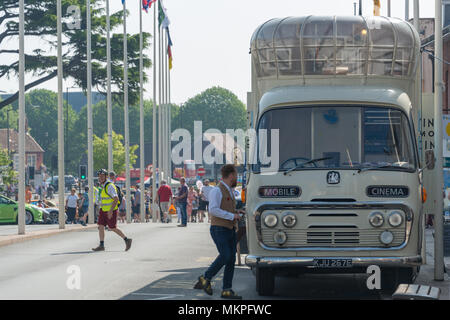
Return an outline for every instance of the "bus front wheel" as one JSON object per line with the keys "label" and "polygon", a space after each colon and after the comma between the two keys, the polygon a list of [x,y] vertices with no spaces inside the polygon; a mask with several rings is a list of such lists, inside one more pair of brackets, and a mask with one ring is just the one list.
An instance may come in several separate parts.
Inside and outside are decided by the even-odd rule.
{"label": "bus front wheel", "polygon": [[272,296],[274,291],[275,281],[275,275],[273,271],[269,268],[264,268],[256,267],[256,289],[259,295],[262,296]]}

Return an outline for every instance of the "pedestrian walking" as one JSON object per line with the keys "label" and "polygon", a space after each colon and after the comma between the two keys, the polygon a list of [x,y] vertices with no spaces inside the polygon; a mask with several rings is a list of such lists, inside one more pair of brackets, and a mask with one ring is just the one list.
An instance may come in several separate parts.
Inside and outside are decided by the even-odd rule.
{"label": "pedestrian walking", "polygon": [[27,185],[26,187],[25,198],[26,203],[31,203],[32,197],[31,185]]}
{"label": "pedestrian walking", "polygon": [[134,222],[140,222],[140,209],[141,197],[141,193],[139,185],[136,185],[135,187],[135,191],[133,203]]}
{"label": "pedestrian walking", "polygon": [[89,187],[85,187],[85,191],[82,195],[80,202],[80,205],[78,210],[79,214],[79,220],[81,220],[81,224],[84,226],[87,226],[86,221],[88,216],[89,204],[89,196],[88,191],[89,193]]}
{"label": "pedestrian walking", "polygon": [[195,200],[197,196],[197,194],[193,186],[190,186],[189,188],[187,202],[187,212],[188,220],[189,222],[193,222],[192,211],[193,213],[193,203]]}
{"label": "pedestrian walking", "polygon": [[126,198],[124,194],[122,192],[122,200],[119,206],[119,218],[120,222],[125,223],[126,221]]}
{"label": "pedestrian walking", "polygon": [[76,195],[76,191],[75,189],[71,189],[71,193],[67,196],[65,206],[67,217],[67,222],[69,223],[76,224],[76,212],[77,210],[79,197]]}
{"label": "pedestrian walking", "polygon": [[187,225],[187,205],[188,187],[186,186],[186,182],[184,177],[183,176],[180,180],[180,184],[181,184],[179,193],[176,199],[178,203],[180,209],[181,217],[181,224],[177,226],[179,227],[186,227]]}
{"label": "pedestrian walking", "polygon": [[181,187],[178,187],[176,193],[173,198],[174,203],[175,205],[177,217],[177,223],[180,223],[181,221],[181,212],[180,203],[177,199],[177,198],[180,193]]}
{"label": "pedestrian walking", "polygon": [[172,196],[173,196],[171,187],[169,186],[165,180],[161,180],[161,185],[159,188],[157,192],[157,202],[159,205],[161,212],[161,222],[166,223],[170,222],[169,221],[169,208],[172,203]]}
{"label": "pedestrian walking", "polygon": [[125,251],[129,250],[132,243],[132,239],[126,237],[122,231],[117,228],[117,219],[119,200],[117,188],[114,183],[107,179],[108,172],[102,168],[98,173],[98,179],[101,187],[100,196],[100,208],[98,220],[98,224],[100,243],[98,247],[91,249],[94,251],[104,251],[105,249],[104,244],[105,232],[105,227],[108,226],[109,230],[120,236],[124,241],[126,246]]}
{"label": "pedestrian walking", "polygon": [[205,214],[205,212],[208,212],[208,223],[210,223],[210,216],[208,210],[209,205],[208,196],[210,192],[213,188],[214,187],[210,186],[210,180],[206,179],[200,191],[200,196],[198,212],[199,220],[200,222],[204,222]]}
{"label": "pedestrian walking", "polygon": [[145,192],[145,221],[148,222],[150,221],[150,196],[148,188]]}
{"label": "pedestrian walking", "polygon": [[199,198],[198,191],[197,189],[193,189],[195,190],[195,194],[194,198],[192,202],[192,211],[191,222],[198,222],[198,210]]}
{"label": "pedestrian walking", "polygon": [[236,202],[233,190],[237,184],[237,170],[233,165],[228,164],[221,167],[222,180],[217,186],[211,190],[208,198],[210,206],[209,211],[211,215],[211,222],[210,233],[215,244],[219,252],[219,255],[204,274],[198,278],[198,283],[193,287],[196,289],[203,289],[208,295],[212,295],[213,291],[211,285],[211,281],[225,265],[223,281],[223,289],[221,297],[225,299],[242,299],[242,297],[237,295],[232,289],[232,284],[234,273],[236,254],[236,245],[237,247],[236,232],[237,224],[244,213],[242,210],[236,210]]}
{"label": "pedestrian walking", "polygon": [[52,184],[50,184],[47,189],[47,193],[46,198],[49,199],[53,199],[54,197],[54,192],[55,190]]}

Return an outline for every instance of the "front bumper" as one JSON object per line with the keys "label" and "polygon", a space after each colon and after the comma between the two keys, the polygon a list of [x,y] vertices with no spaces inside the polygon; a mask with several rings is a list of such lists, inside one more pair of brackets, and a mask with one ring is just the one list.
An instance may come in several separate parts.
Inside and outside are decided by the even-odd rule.
{"label": "front bumper", "polygon": [[[351,259],[352,261],[353,267],[365,267],[373,265],[388,267],[407,267],[420,266],[422,263],[422,257],[419,255],[416,256],[400,257],[316,257],[322,259]],[[314,267],[314,261],[315,257],[261,257],[252,255],[248,255],[245,260],[247,266],[254,267],[270,268],[281,267]]]}

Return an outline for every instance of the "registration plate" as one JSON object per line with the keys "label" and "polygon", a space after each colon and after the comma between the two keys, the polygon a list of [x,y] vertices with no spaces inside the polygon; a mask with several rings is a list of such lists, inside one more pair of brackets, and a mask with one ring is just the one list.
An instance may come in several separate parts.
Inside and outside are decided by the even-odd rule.
{"label": "registration plate", "polygon": [[352,259],[314,259],[314,267],[319,268],[351,268],[352,266]]}

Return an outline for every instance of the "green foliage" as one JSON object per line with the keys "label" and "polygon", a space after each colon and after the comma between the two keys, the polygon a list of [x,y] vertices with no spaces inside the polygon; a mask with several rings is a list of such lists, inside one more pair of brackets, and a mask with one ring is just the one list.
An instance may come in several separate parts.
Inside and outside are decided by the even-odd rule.
{"label": "green foliage", "polygon": [[[49,48],[28,48],[26,58],[26,71],[39,79],[27,84],[28,89],[56,77],[57,58],[55,54],[57,45],[56,16],[56,0],[26,0],[25,17],[26,23],[25,30],[26,40],[33,38],[42,38]],[[65,15],[69,6],[74,5],[81,9],[81,30],[69,29],[63,22],[63,53],[64,77],[73,79],[76,85],[86,91],[87,86],[86,23],[86,0],[62,0],[62,10]],[[106,71],[106,19],[103,0],[91,0],[92,26],[91,38],[92,42],[92,85],[100,92],[105,93],[107,88]],[[113,94],[117,96],[123,96],[123,32],[121,27],[123,23],[123,12],[120,11],[111,15],[111,31],[120,33],[111,36],[112,82]],[[0,47],[7,48],[7,42],[13,39],[17,42],[18,32],[18,0],[2,0],[0,4],[0,11],[5,13],[0,17]],[[139,96],[139,34],[128,35],[129,87],[129,100],[131,104],[137,103]],[[17,76],[18,68],[18,49],[11,50],[5,49],[0,51],[0,58],[15,56],[16,61],[10,64],[0,64],[0,78],[5,77]],[[0,103],[0,109],[17,100],[17,94]],[[149,48],[151,34],[143,33],[144,49]],[[144,53],[144,68],[151,68],[151,60]],[[64,16],[64,22],[72,22],[73,18],[68,16]],[[144,81],[147,82],[147,78],[144,74]]]}
{"label": "green foliage", "polygon": [[[179,128],[186,128],[193,131],[193,121],[203,121],[203,129],[216,128],[223,132],[227,129],[245,128],[246,121],[244,104],[232,93],[225,89],[216,87],[207,90],[191,99],[181,108],[175,104],[171,104],[172,130]],[[26,111],[28,120],[29,132],[45,150],[44,163],[48,168],[55,172],[57,168],[51,168],[51,160],[53,156],[57,156],[58,141],[57,132],[57,93],[39,88],[26,94]],[[67,174],[78,174],[79,164],[85,162],[87,157],[87,113],[86,106],[81,109],[80,113],[76,113],[66,102],[64,108],[65,142],[65,168]],[[104,137],[107,132],[107,116],[106,101],[101,101],[93,106],[93,124],[94,134],[98,137]],[[130,141],[130,145],[140,145],[140,115],[138,103],[129,105]],[[124,114],[123,101],[116,96],[113,100],[113,130],[120,136],[124,137]],[[144,130],[146,143],[152,143],[153,127],[153,101],[144,101]],[[10,128],[17,128],[17,103],[13,103],[13,107],[10,113]],[[0,128],[6,128],[6,110],[11,108],[5,108],[0,111]],[[107,144],[105,148],[98,148],[99,152],[107,153]],[[101,162],[106,168],[107,162]],[[108,159],[104,155],[99,158]]]}
{"label": "green foliage", "polygon": [[8,155],[7,150],[1,150],[0,148],[0,177],[2,177],[3,183],[3,184],[8,185],[12,184],[17,183],[17,172],[15,171],[11,168],[12,162],[12,161]]}
{"label": "green foliage", "polygon": [[[28,122],[29,132],[46,152],[44,156],[44,162],[48,167],[51,163],[51,156],[57,155],[58,141],[58,106],[56,93],[48,90],[41,89],[32,91],[26,95],[26,111]],[[77,131],[74,125],[78,116],[69,104],[65,103],[64,108],[65,144],[65,157],[67,169],[70,171],[77,170],[79,162],[79,155],[74,153],[73,137],[77,135]],[[50,168],[55,171],[58,168]]]}
{"label": "green foliage", "polygon": [[[103,168],[107,168],[108,164],[108,138],[107,134],[103,134],[103,138],[99,138],[98,136],[94,135],[93,147],[94,155],[94,170],[97,171]],[[125,171],[126,167],[125,158],[125,148],[123,144],[123,136],[114,132],[113,133],[113,163],[114,169],[117,174],[120,174]],[[131,169],[136,162],[137,156],[135,153],[138,148],[137,144],[130,147],[130,163]]]}
{"label": "green foliage", "polygon": [[213,87],[190,99],[182,106],[181,110],[177,111],[177,115],[172,126],[173,129],[178,128],[187,128],[193,135],[194,121],[202,121],[203,125],[203,131],[213,128],[225,133],[227,129],[245,129],[246,125],[246,116],[245,105],[239,100],[235,94],[228,90],[220,87]]}
{"label": "green foliage", "polygon": [[7,120],[8,118],[7,114],[9,113],[9,128],[12,129],[16,129],[17,131],[18,119],[18,114],[17,110],[14,110],[10,105],[2,109],[0,109],[0,128],[7,128],[8,124]]}

